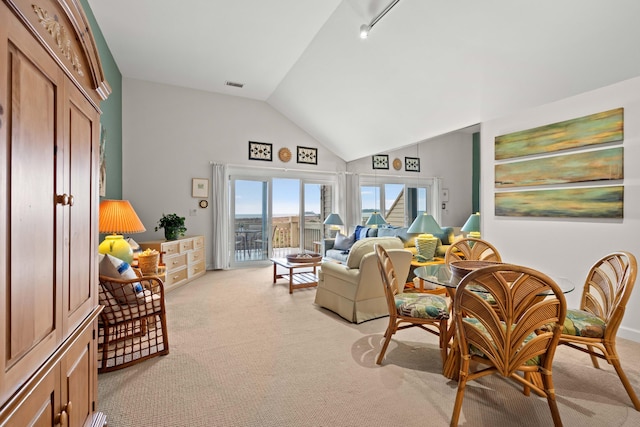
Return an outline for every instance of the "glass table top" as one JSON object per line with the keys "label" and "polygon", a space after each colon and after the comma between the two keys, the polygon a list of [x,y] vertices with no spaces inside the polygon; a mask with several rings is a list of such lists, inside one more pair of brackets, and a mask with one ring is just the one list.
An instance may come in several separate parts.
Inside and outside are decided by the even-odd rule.
{"label": "glass table top", "polygon": [[[427,282],[432,284],[449,288],[456,288],[459,283],[459,278],[454,277],[448,265],[444,264],[439,264],[435,265],[429,265],[416,268],[414,271],[415,276]],[[551,277],[559,286],[563,293],[567,293],[572,291],[576,288],[572,282],[565,278]]]}

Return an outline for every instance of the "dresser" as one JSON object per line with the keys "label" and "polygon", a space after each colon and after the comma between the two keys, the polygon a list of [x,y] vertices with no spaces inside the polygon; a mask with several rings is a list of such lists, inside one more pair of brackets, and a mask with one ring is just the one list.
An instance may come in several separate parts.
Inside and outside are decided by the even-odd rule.
{"label": "dresser", "polygon": [[204,236],[188,236],[180,239],[170,241],[164,240],[149,241],[139,243],[142,250],[149,249],[157,250],[160,254],[160,264],[165,266],[165,276],[164,281],[165,291],[168,291],[187,283],[202,275],[206,272]]}
{"label": "dresser", "polygon": [[102,308],[98,304],[98,196],[100,117],[100,104],[111,91],[104,77],[93,36],[84,12],[76,0],[2,0],[0,4],[0,201],[0,278],[0,426],[103,426],[106,418],[97,409],[97,318]]}

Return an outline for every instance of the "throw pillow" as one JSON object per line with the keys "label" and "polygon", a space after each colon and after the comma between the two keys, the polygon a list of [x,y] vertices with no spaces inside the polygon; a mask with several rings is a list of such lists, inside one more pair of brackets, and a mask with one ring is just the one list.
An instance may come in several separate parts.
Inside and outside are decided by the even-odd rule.
{"label": "throw pillow", "polygon": [[362,239],[368,237],[369,228],[359,225],[357,225],[355,230],[354,232],[355,236],[355,240],[357,241]]}
{"label": "throw pillow", "polygon": [[355,241],[355,234],[351,234],[350,236],[346,236],[340,233],[339,232],[336,236],[335,242],[333,248],[339,250],[345,251],[350,249],[354,243]]}
{"label": "throw pillow", "polygon": [[[99,275],[119,280],[128,280],[137,279],[138,277],[129,264],[124,261],[105,253],[99,265]],[[136,303],[140,293],[144,299],[143,288],[139,281],[123,286],[120,284],[106,281],[104,284],[108,291],[117,299],[119,303],[124,304]]]}

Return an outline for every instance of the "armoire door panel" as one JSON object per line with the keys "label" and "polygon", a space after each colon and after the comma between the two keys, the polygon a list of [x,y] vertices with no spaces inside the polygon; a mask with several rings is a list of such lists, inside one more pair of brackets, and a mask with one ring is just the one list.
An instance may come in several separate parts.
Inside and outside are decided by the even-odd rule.
{"label": "armoire door panel", "polygon": [[61,363],[63,386],[62,402],[71,402],[73,410],[69,412],[69,426],[83,426],[91,416],[93,396],[91,392],[94,386],[93,382],[96,376],[95,371],[96,368],[94,362],[96,349],[94,348],[95,342],[92,337],[94,328],[87,328],[83,334],[79,337],[77,343],[73,345]]}
{"label": "armoire door panel", "polygon": [[65,296],[67,320],[66,329],[73,329],[88,315],[97,303],[93,267],[96,243],[94,229],[95,225],[94,208],[97,196],[95,189],[96,178],[93,158],[94,154],[93,143],[99,123],[99,116],[97,112],[75,86],[67,82],[66,126],[66,138],[69,146],[67,161],[69,166],[68,177],[68,192],[73,198],[73,203],[68,207],[69,217],[69,233],[65,240],[68,244],[68,255],[67,264],[69,281],[65,289]]}
{"label": "armoire door panel", "polygon": [[8,113],[11,119],[9,132],[10,156],[10,191],[6,201],[9,208],[10,260],[7,285],[10,298],[9,310],[10,350],[7,355],[10,361],[23,356],[56,330],[56,314],[55,235],[56,227],[53,201],[55,192],[55,158],[57,119],[57,102],[59,88],[40,68],[41,64],[35,65],[26,55],[14,48],[10,53],[10,103]]}

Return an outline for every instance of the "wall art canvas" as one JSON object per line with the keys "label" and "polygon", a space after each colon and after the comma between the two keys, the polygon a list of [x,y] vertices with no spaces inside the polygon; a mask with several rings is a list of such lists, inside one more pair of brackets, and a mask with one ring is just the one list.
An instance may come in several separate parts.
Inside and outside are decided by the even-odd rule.
{"label": "wall art canvas", "polygon": [[500,192],[495,194],[495,216],[544,217],[585,218],[623,218],[623,201],[624,191],[623,186],[606,186],[604,187],[584,187],[564,189],[531,190],[507,192]]}
{"label": "wall art canvas", "polygon": [[574,183],[592,181],[615,180],[623,179],[623,147],[618,147],[601,150],[575,153],[495,165],[495,188],[503,188]]}
{"label": "wall art canvas", "polygon": [[272,156],[273,152],[271,143],[265,143],[259,142],[249,141],[249,160],[272,161]]}
{"label": "wall art canvas", "polygon": [[623,140],[623,107],[611,110],[552,124],[495,137],[495,159],[500,160],[571,149]]}

